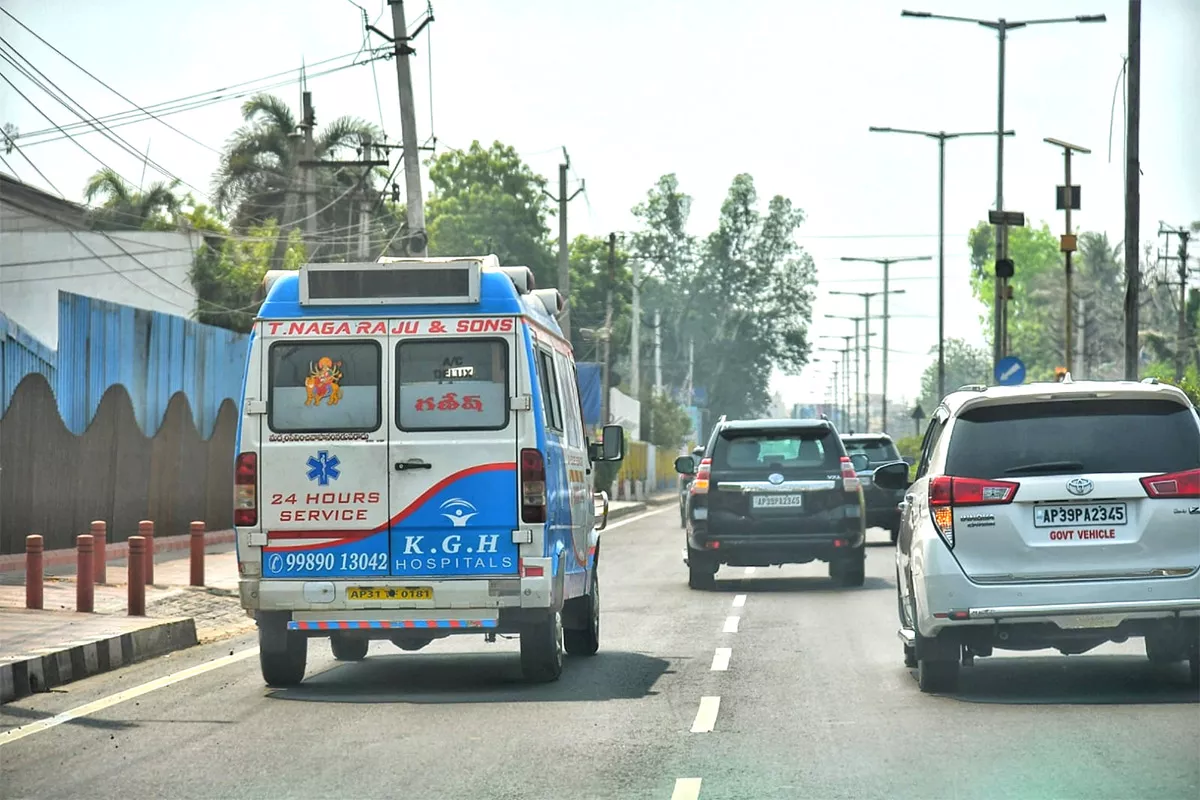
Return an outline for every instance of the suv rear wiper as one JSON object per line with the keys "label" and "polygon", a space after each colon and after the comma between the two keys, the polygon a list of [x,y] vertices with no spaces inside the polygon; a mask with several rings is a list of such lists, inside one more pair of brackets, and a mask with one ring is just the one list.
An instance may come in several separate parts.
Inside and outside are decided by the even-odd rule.
{"label": "suv rear wiper", "polygon": [[1082,462],[1074,461],[1048,461],[1022,465],[1004,470],[1005,475],[1063,472],[1080,472],[1083,468]]}

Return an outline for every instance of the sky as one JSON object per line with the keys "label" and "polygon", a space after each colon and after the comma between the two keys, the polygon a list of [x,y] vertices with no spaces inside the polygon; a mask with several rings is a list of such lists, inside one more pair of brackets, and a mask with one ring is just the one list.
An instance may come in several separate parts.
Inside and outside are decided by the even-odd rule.
{"label": "sky", "polygon": [[[870,133],[869,125],[953,132],[996,130],[998,45],[993,31],[968,23],[901,18],[901,8],[982,18],[1020,20],[1105,13],[1107,23],[1035,25],[1008,34],[1004,126],[1017,134],[1005,142],[1004,206],[1061,232],[1064,216],[1054,208],[1054,187],[1062,181],[1062,151],[1041,141],[1050,136],[1092,149],[1073,160],[1073,182],[1081,186],[1082,208],[1073,215],[1078,229],[1106,232],[1114,243],[1124,239],[1123,91],[1118,83],[1127,49],[1127,3],[1122,0],[903,0],[911,6],[884,0],[612,0],[600,4],[546,0],[439,0],[412,62],[419,137],[445,148],[498,140],[515,147],[540,174],[554,178],[564,146],[570,154],[573,180],[586,180],[586,192],[570,205],[571,236],[635,230],[632,209],[661,175],[674,172],[693,201],[691,227],[698,236],[711,231],[733,176],[750,172],[763,201],[782,193],[806,213],[796,240],[815,258],[819,281],[811,334],[820,346],[842,347],[829,337],[853,334],[853,323],[825,315],[862,316],[863,299],[829,293],[881,290],[882,267],[840,259],[930,256],[931,261],[894,264],[889,302],[889,395],[895,404],[915,399],[937,343],[937,143],[922,137]],[[113,88],[141,106],[229,86],[361,50],[364,14],[384,32],[393,30],[385,0],[214,0],[189,4],[144,0],[0,0],[2,7]],[[1200,57],[1200,0],[1144,0],[1142,14],[1141,241],[1153,242],[1160,221],[1179,226],[1200,218]],[[164,118],[182,134],[153,119],[115,129],[135,153],[149,151],[152,166],[96,133],[21,148],[45,179],[15,150],[4,159],[20,179],[80,201],[85,180],[104,162],[135,182],[178,176],[205,202],[221,145],[241,122],[238,98]],[[945,214],[946,334],[984,346],[980,304],[970,295],[967,233],[995,206],[996,137],[951,140],[946,147]],[[310,79],[319,125],[343,114],[380,122],[392,143],[401,139],[394,63],[381,61]],[[132,107],[0,14],[0,35],[92,116],[121,112]],[[63,125],[80,119],[0,60],[0,69],[33,104],[0,80],[0,120],[26,133],[52,127],[33,105]],[[796,376],[774,375],[773,386],[788,404],[826,398],[831,364],[815,363]],[[872,392],[881,391],[882,336],[874,336]],[[299,85],[293,82],[272,91],[299,107]],[[425,8],[410,0],[405,9],[411,23]]]}

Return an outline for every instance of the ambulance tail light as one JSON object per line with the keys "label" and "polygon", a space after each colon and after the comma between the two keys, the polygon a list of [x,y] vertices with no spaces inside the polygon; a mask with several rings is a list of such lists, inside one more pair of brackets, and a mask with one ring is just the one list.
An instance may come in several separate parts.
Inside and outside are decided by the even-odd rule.
{"label": "ambulance tail light", "polygon": [[689,490],[691,495],[696,495],[707,494],[709,490],[711,470],[711,458],[705,458],[700,461],[694,478]]}
{"label": "ambulance tail light", "polygon": [[529,523],[544,523],[547,517],[546,480],[544,458],[540,450],[533,448],[527,448],[521,450],[521,467],[522,521]]}
{"label": "ambulance tail light", "polygon": [[1020,485],[1015,482],[944,476],[937,476],[930,481],[928,499],[932,517],[936,527],[949,546],[953,547],[955,543],[953,523],[954,507],[979,506],[1008,504],[1012,502]]}
{"label": "ambulance tail light", "polygon": [[253,527],[258,524],[257,513],[257,455],[252,452],[240,453],[237,458],[235,468],[234,512],[234,525],[240,527]]}

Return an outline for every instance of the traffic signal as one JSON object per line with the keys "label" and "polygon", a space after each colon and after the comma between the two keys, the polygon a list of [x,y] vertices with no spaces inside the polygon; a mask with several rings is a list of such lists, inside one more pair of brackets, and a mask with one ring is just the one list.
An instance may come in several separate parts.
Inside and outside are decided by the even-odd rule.
{"label": "traffic signal", "polygon": [[1057,382],[1062,382],[1067,374],[1067,368],[1060,366],[1055,368],[1055,378]]}
{"label": "traffic signal", "polygon": [[1000,259],[995,262],[995,274],[997,278],[1013,278],[1015,271],[1015,267],[1012,259]]}

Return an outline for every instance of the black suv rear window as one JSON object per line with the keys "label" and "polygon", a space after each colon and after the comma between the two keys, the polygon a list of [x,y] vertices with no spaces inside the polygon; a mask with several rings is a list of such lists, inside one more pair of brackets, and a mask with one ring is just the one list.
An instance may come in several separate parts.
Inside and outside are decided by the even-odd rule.
{"label": "black suv rear window", "polygon": [[891,462],[899,460],[900,456],[894,444],[887,440],[842,440],[848,454],[865,454],[872,464]]}
{"label": "black suv rear window", "polygon": [[819,429],[803,430],[797,429],[771,430],[732,429],[721,432],[715,444],[713,458],[713,469],[796,468],[827,468],[835,471],[840,468],[840,459],[844,453],[839,437],[831,431]]}
{"label": "black suv rear window", "polygon": [[990,406],[966,412],[953,423],[947,457],[946,474],[966,477],[995,478],[1017,474],[1038,474],[1037,465],[1044,465],[1048,473],[1153,473],[1181,471],[1200,467],[1200,434],[1193,411],[1177,403],[1165,400],[1085,399]]}

